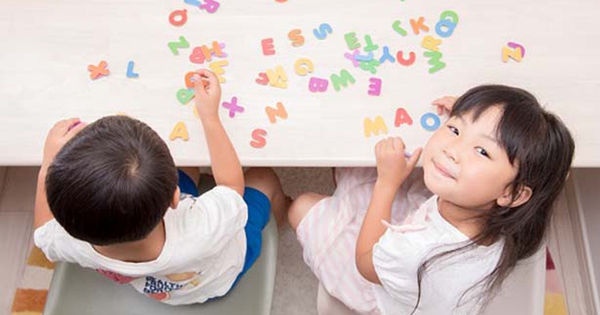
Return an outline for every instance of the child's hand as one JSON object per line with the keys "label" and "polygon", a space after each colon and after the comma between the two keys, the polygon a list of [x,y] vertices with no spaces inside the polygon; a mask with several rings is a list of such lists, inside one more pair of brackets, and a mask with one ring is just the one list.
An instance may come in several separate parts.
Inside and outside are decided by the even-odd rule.
{"label": "child's hand", "polygon": [[194,81],[195,97],[195,105],[198,113],[201,119],[212,117],[218,117],[218,112],[221,96],[221,89],[219,80],[213,72],[203,69],[195,71],[196,73],[193,77]]}
{"label": "child's hand", "polygon": [[44,147],[44,151],[42,163],[42,167],[48,167],[52,162],[57,153],[64,145],[68,141],[86,126],[86,124],[80,121],[79,118],[70,118],[72,119],[62,120],[58,122],[52,127],[47,136]]}
{"label": "child's hand", "polygon": [[444,96],[443,98],[437,99],[432,102],[432,105],[436,106],[438,115],[442,115],[445,114],[449,115],[457,99],[457,97],[453,96]]}
{"label": "child's hand", "polygon": [[420,157],[422,150],[421,148],[416,149],[410,158],[406,159],[404,153],[405,149],[405,145],[403,141],[400,137],[389,137],[378,142],[375,147],[376,162],[377,164],[378,179],[395,188],[398,188],[404,181],[412,171]]}

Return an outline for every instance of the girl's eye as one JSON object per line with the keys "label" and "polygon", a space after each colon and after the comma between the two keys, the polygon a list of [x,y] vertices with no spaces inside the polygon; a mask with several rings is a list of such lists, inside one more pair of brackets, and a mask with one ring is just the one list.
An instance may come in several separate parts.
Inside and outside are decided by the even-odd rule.
{"label": "girl's eye", "polygon": [[486,157],[490,157],[489,156],[488,152],[484,149],[480,147],[477,147],[476,149],[478,153]]}
{"label": "girl's eye", "polygon": [[456,127],[449,125],[448,128],[450,131],[456,135],[459,135],[459,131]]}

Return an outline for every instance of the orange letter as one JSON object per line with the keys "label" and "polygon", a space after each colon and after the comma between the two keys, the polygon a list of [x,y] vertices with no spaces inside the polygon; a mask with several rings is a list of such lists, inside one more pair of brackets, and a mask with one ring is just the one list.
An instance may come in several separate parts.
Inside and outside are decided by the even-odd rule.
{"label": "orange letter", "polygon": [[301,30],[297,29],[294,29],[288,33],[288,38],[291,40],[293,48],[294,47],[299,47],[303,45],[305,40],[304,36],[301,35]]}
{"label": "orange letter", "polygon": [[265,109],[270,122],[273,124],[276,122],[276,117],[279,117],[283,119],[283,120],[287,119],[288,115],[286,110],[282,103],[278,102],[276,106],[277,106],[277,108],[267,107]]}

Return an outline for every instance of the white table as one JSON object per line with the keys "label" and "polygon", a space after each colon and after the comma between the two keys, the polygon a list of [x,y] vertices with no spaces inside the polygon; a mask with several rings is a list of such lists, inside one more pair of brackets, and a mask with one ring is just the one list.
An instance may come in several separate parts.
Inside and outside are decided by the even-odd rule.
{"label": "white table", "polygon": [[[35,165],[40,163],[43,143],[48,129],[59,119],[76,116],[88,122],[121,112],[147,122],[168,142],[178,165],[208,165],[209,161],[202,132],[190,105],[180,105],[174,94],[184,86],[184,73],[208,65],[191,63],[189,57],[193,47],[224,42],[226,58],[213,57],[212,61],[226,60],[223,89],[223,102],[236,97],[245,110],[231,118],[227,109],[222,107],[221,116],[244,165],[299,166],[374,165],[373,146],[384,134],[365,136],[364,119],[381,116],[388,129],[387,135],[403,136],[409,150],[424,145],[430,133],[420,125],[421,116],[434,110],[428,104],[438,96],[461,93],[478,84],[499,83],[520,86],[533,92],[545,106],[560,115],[572,131],[578,144],[574,166],[600,166],[600,142],[596,121],[600,116],[597,92],[600,85],[600,32],[597,27],[598,0],[582,0],[575,2],[531,0],[479,1],[469,0],[452,3],[439,0],[422,1],[408,0],[348,1],[289,0],[283,4],[272,0],[224,0],[214,15],[182,1],[111,1],[105,0],[73,1],[7,0],[0,4],[0,165]],[[397,50],[416,52],[416,61],[410,66],[387,62],[379,66],[375,75],[355,67],[343,55],[349,51],[344,35],[354,31],[363,50],[367,34],[378,47],[374,58],[381,58],[383,45],[388,46],[395,58]],[[353,76],[356,82],[336,92],[331,81],[326,92],[314,93],[308,90],[310,77],[328,78],[344,69]],[[439,47],[445,67],[431,75],[421,42],[425,36],[443,40]],[[281,65],[287,74],[287,89],[255,83],[258,73]],[[457,26],[449,38],[441,38],[434,28],[445,10],[452,10],[460,17]],[[502,62],[502,48],[509,42],[521,43],[527,50],[523,60]],[[87,66],[106,60],[111,75],[91,81]],[[189,132],[189,141],[169,141],[168,136],[178,121],[184,122]],[[289,116],[271,123],[265,113],[266,106],[274,107],[280,101]],[[306,76],[296,75],[293,64],[302,57],[314,62],[314,71]],[[169,14],[180,9],[187,9],[187,22],[179,28],[169,24]],[[396,109],[404,107],[414,121],[412,125],[394,126]],[[174,55],[166,44],[184,35],[191,47]],[[267,131],[266,145],[258,149],[250,145],[255,128]],[[367,95],[371,77],[383,80],[380,96]],[[298,28],[306,39],[302,46],[294,47],[287,34]],[[430,29],[417,35],[410,26],[410,20],[421,18]],[[261,40],[272,37],[276,53],[268,57],[263,54]],[[327,22],[334,31],[321,41],[312,32]],[[128,61],[134,61],[139,78],[127,78]],[[397,19],[408,33],[404,37],[391,27]]]}

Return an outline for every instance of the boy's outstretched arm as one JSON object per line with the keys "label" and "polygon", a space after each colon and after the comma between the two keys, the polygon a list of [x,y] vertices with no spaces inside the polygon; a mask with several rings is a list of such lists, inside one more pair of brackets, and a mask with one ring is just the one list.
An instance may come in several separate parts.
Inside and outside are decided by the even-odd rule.
{"label": "boy's outstretched arm", "polygon": [[237,154],[225,130],[219,117],[218,111],[221,97],[221,89],[219,81],[216,75],[210,71],[202,69],[196,71],[196,75],[194,75],[195,95],[195,105],[201,120],[206,139],[211,161],[211,166],[214,178],[217,185],[223,185],[231,188],[243,195],[245,185],[243,171]]}
{"label": "boy's outstretched arm", "polygon": [[355,261],[359,273],[367,280],[373,283],[380,284],[380,280],[376,273],[373,262],[373,248],[387,229],[380,221],[385,220],[390,223],[391,217],[391,208],[397,192],[401,185],[413,170],[421,154],[421,149],[417,149],[408,160],[405,159],[404,152],[405,147],[403,142],[399,137],[384,139],[378,142],[375,148],[378,175],[369,206],[360,230],[356,246]]}
{"label": "boy's outstretched arm", "polygon": [[42,164],[38,176],[37,188],[35,201],[34,220],[34,228],[36,229],[54,218],[51,212],[47,201],[47,197],[45,187],[45,181],[48,169],[54,158],[62,146],[87,125],[81,122],[78,118],[71,118],[73,119],[64,120],[57,122],[49,132],[45,143]]}

